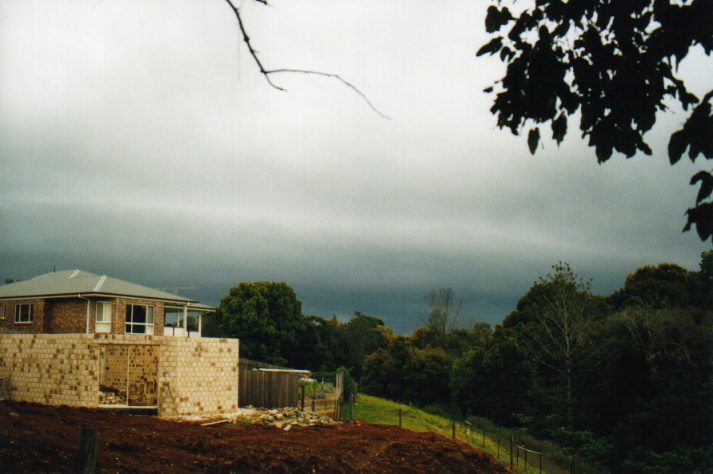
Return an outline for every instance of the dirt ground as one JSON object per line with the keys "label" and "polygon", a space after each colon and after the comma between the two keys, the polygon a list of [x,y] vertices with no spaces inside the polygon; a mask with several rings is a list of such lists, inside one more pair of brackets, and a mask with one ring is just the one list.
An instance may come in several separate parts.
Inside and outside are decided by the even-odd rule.
{"label": "dirt ground", "polygon": [[103,410],[48,406],[0,401],[0,472],[68,472],[76,469],[81,428],[96,428],[98,435],[98,470],[102,472],[310,472],[388,472],[411,473],[434,472],[505,473],[510,472],[487,454],[460,442],[456,442],[431,433],[417,433],[388,426],[372,425],[360,422],[346,423],[333,427],[309,427],[288,431],[256,425],[220,425],[203,427],[195,424],[166,421],[152,417],[110,413]]}

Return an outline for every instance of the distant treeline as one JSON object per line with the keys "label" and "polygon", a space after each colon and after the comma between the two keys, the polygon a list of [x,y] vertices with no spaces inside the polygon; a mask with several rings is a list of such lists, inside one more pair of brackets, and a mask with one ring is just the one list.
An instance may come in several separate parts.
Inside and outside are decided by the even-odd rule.
{"label": "distant treeline", "polygon": [[357,313],[347,322],[302,314],[300,303],[291,287],[283,283],[260,282],[239,284],[222,300],[218,316],[207,329],[208,334],[241,338],[241,356],[316,371],[331,371],[346,366],[364,392],[421,406],[436,405],[460,415],[479,415],[509,426],[519,426],[534,435],[555,441],[582,456],[606,464],[616,472],[713,472],[713,250],[702,253],[698,272],[667,263],[639,268],[628,276],[622,288],[607,296],[592,295],[589,282],[579,278],[565,262],[554,265],[551,273],[539,279],[519,300],[516,309],[494,328],[482,322],[465,329],[458,327],[459,303],[450,289],[433,290],[425,297],[428,319],[410,336],[396,335],[379,318]]}

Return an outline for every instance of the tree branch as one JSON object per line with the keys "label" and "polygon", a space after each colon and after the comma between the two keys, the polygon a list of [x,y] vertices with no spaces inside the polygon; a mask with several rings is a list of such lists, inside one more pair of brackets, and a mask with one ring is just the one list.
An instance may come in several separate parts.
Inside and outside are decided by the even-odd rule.
{"label": "tree branch", "polygon": [[[234,5],[232,0],[224,0],[235,14],[242,36],[251,56],[257,65],[261,74],[264,76],[269,85],[278,90],[282,91],[286,91],[286,89],[274,83],[271,79],[270,74],[289,73],[296,73],[316,75],[335,79],[351,89],[363,99],[374,112],[383,118],[390,119],[390,117],[379,111],[361,90],[353,84],[337,74],[311,70],[286,68],[270,69],[265,68],[252,44],[242,19],[239,8]],[[259,3],[269,6],[267,0],[253,0]]]}

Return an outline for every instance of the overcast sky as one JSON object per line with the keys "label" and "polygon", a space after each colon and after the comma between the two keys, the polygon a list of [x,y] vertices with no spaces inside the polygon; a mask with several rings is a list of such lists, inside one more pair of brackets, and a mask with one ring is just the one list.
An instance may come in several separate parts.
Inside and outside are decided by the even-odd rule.
{"label": "overcast sky", "polygon": [[[422,296],[432,288],[451,287],[464,302],[463,318],[499,323],[533,282],[559,260],[565,260],[600,293],[611,293],[638,266],[666,261],[696,269],[701,251],[710,247],[692,233],[680,233],[697,190],[687,184],[697,167],[684,160],[672,168],[665,154],[668,135],[686,120],[683,112],[661,115],[649,139],[654,156],[616,157],[602,167],[575,132],[559,148],[549,139],[533,158],[523,138],[497,129],[484,88],[504,73],[499,61],[474,57],[475,50],[486,41],[483,23],[486,1],[348,0],[274,0],[269,8],[243,0],[244,21],[266,67],[306,68],[337,73],[358,86],[391,120],[381,119],[351,90],[328,78],[285,74],[273,79],[289,92],[276,91],[265,82],[241,41],[235,18],[223,0],[150,1],[110,0],[62,1],[0,0],[0,277],[26,279],[51,270],[78,268],[155,287],[192,287],[181,292],[213,305],[240,281],[285,281],[295,289],[307,314],[348,316],[355,310],[380,316],[399,332],[410,332],[426,313]],[[699,96],[711,87],[712,62],[696,52],[681,67],[681,74]]]}

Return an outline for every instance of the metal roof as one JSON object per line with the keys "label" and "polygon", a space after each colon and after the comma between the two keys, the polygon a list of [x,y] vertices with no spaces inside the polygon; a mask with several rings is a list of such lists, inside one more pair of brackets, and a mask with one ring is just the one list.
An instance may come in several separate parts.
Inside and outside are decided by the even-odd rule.
{"label": "metal roof", "polygon": [[[70,296],[74,295],[91,296],[122,296],[151,299],[181,303],[198,303],[192,299],[140,285],[104,275],[98,275],[77,269],[47,273],[28,280],[7,284],[0,286],[0,299],[36,297]],[[204,305],[195,305],[204,307]]]}

